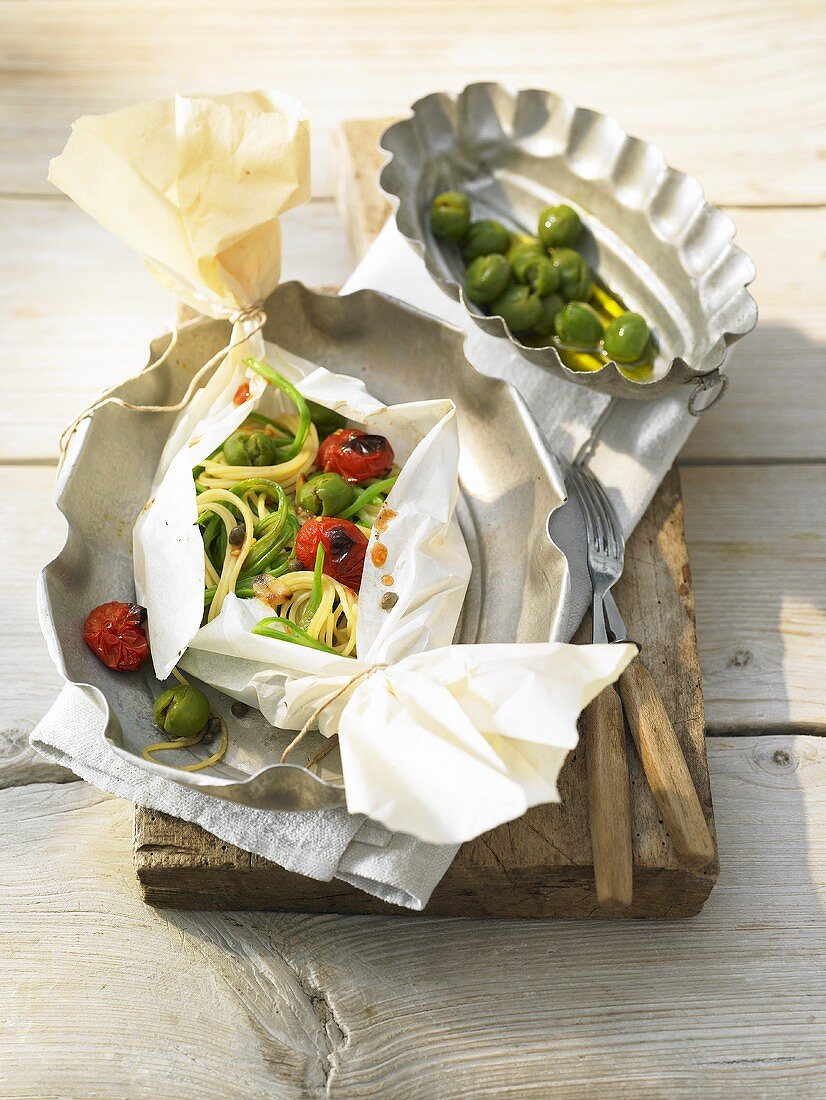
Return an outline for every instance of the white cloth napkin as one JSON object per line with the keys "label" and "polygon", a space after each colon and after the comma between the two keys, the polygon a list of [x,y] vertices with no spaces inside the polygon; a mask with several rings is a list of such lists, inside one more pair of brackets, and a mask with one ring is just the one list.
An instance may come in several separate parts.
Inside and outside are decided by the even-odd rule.
{"label": "white cloth napkin", "polygon": [[218,799],[135,768],[110,750],[103,736],[104,719],[94,699],[77,686],[66,684],[50,710],[31,734],[31,743],[44,757],[69,769],[97,787],[140,804],[198,824],[221,839],[273,861],[286,869],[323,881],[338,878],[384,900],[415,910],[421,910],[453,859],[457,847],[429,845],[400,834],[393,834],[361,815],[349,815],[345,809],[291,813],[256,810]]}
{"label": "white cloth napkin", "polygon": [[[198,824],[221,839],[262,856],[289,870],[321,880],[340,879],[380,898],[416,910],[422,910],[457,852],[456,846],[433,846],[387,830],[363,817],[349,815],[344,809],[296,813],[263,812],[219,800],[134,768],[110,751],[102,735],[103,721],[95,702],[79,688],[66,684],[54,706],[30,736],[33,746],[49,759],[68,768],[94,785],[120,796]],[[509,379],[524,396],[552,451],[570,461],[587,447],[590,464],[610,493],[627,536],[634,528],[696,421],[686,412],[687,393],[681,392],[656,402],[619,401],[561,381],[522,360],[506,341],[485,335],[431,280],[422,262],[390,221],[346,284],[344,292],[370,287],[392,295],[468,331],[466,355],[481,372]],[[551,640],[568,640],[573,628],[570,620],[565,635]]]}

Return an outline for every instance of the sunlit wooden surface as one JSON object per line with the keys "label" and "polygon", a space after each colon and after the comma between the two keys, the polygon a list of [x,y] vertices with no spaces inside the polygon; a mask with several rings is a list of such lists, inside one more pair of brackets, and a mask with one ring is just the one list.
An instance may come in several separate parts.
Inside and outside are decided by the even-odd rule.
{"label": "sunlit wooden surface", "polygon": [[[0,297],[0,461],[4,466],[0,638],[4,674],[0,694],[0,1031],[0,1093],[4,1097],[476,1097],[821,1097],[826,1091],[826,860],[826,688],[826,121],[826,11],[822,3],[604,2],[329,2],[162,3],[157,0],[5,0],[0,6]],[[683,476],[723,873],[704,913],[691,923],[626,926],[156,913],[140,903],[130,859],[130,807],[33,758],[24,741],[60,684],[37,628],[33,589],[36,572],[61,545],[63,522],[51,503],[58,430],[92,395],[144,363],[148,339],[169,325],[174,308],[135,257],[48,186],[45,171],[74,117],[173,92],[275,86],[302,96],[314,119],[315,201],[285,219],[285,275],[325,286],[343,281],[352,263],[333,201],[333,131],[343,118],[400,113],[417,95],[476,79],[555,87],[581,103],[616,114],[628,129],[654,141],[735,217],[739,241],[756,259],[761,326],[737,351],[730,395],[697,429],[683,454]]]}

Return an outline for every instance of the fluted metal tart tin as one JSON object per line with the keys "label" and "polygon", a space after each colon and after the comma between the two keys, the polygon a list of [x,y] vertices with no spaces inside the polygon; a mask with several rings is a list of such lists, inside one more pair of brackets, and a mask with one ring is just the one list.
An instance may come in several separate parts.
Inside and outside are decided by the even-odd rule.
{"label": "fluted metal tart tin", "polygon": [[[396,226],[423,258],[427,271],[446,294],[462,303],[485,333],[507,339],[526,359],[569,381],[618,397],[647,400],[690,382],[692,412],[699,392],[716,387],[722,395],[721,371],[730,345],[748,333],[757,322],[757,306],[746,288],[756,275],[752,259],[734,244],[735,226],[727,214],[706,202],[698,181],[669,167],[659,148],[627,134],[614,118],[575,105],[557,93],[534,89],[517,91],[497,83],[476,83],[456,95],[435,92],[414,103],[411,117],[389,127],[379,142],[391,158],[379,177],[382,188],[396,203]],[[585,229],[577,247],[607,286],[649,321],[658,347],[652,374],[648,381],[632,380],[612,361],[593,373],[567,368],[554,347],[530,348],[520,343],[501,317],[488,316],[465,297],[462,287],[464,267],[459,247],[434,237],[428,217],[433,197],[449,188],[465,191],[472,200],[474,218],[497,218],[509,228],[535,233],[539,213],[548,203],[569,202],[581,211]]]}
{"label": "fluted metal tart tin", "polygon": [[[536,642],[561,635],[567,615],[568,568],[563,554],[543,536],[547,516],[564,500],[564,481],[556,462],[550,457],[521,398],[508,383],[479,375],[464,357],[464,333],[380,293],[365,290],[341,297],[318,294],[293,281],[278,288],[266,303],[265,338],[328,369],[361,378],[374,395],[388,404],[447,396],[459,407],[460,493],[458,512],[474,569],[457,634],[458,642]],[[169,755],[177,769],[142,759],[142,748],[160,738],[152,720],[152,703],[162,688],[147,663],[135,673],[108,670],[83,643],[82,628],[89,610],[107,600],[133,600],[132,527],[148,496],[159,457],[177,414],[135,412],[110,403],[97,409],[76,436],[58,483],[56,500],[69,528],[63,550],[41,573],[38,596],[41,625],[54,661],[65,678],[87,692],[101,712],[107,740],[115,752],[150,775],[165,777],[220,798],[267,810],[303,810],[344,805],[342,783],[320,778],[296,764],[277,764],[291,733],[272,728],[256,709],[239,718],[231,712],[232,700],[202,684],[229,727],[229,748],[225,759],[206,772],[187,773],[179,769],[211,751],[201,746]],[[194,372],[228,343],[230,328],[226,322],[199,319],[182,327],[173,351],[162,365],[122,384],[114,394],[133,404],[168,405],[180,400]],[[168,333],[151,344],[151,360],[156,359],[169,343]],[[310,755],[323,743],[318,734],[307,748]]]}

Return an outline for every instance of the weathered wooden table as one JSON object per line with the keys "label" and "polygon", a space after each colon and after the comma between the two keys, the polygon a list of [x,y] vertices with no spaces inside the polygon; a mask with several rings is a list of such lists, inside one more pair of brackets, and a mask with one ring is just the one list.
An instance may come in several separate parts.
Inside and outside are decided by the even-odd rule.
{"label": "weathered wooden table", "polygon": [[[2,293],[0,459],[4,467],[0,623],[4,672],[0,697],[0,1029],[0,1093],[5,1097],[511,1097],[821,1097],[826,1089],[826,855],[826,584],[826,262],[825,12],[821,4],[673,2],[656,5],[589,3],[556,10],[544,3],[331,2],[156,3],[7,0],[0,8]],[[737,351],[730,395],[694,432],[681,465],[704,683],[710,764],[721,856],[721,878],[703,914],[690,922],[627,925],[157,912],[142,905],[130,860],[132,808],[31,757],[25,738],[60,686],[37,629],[33,593],[35,573],[62,541],[62,522],[50,503],[58,430],[96,391],[142,365],[148,339],[167,325],[172,306],[134,257],[45,184],[46,160],[61,149],[72,118],[181,89],[219,90],[274,85],[302,96],[314,117],[315,201],[285,219],[285,274],[317,285],[341,283],[352,263],[332,199],[332,132],[342,117],[400,112],[416,95],[480,77],[558,88],[662,145],[670,161],[700,178],[712,200],[731,208],[743,246],[757,262],[761,326]]]}

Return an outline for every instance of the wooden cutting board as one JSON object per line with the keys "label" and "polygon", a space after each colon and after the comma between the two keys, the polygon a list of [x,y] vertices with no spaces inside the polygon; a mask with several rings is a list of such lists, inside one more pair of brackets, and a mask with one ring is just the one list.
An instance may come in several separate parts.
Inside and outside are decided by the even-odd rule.
{"label": "wooden cutting board", "polygon": [[[479,917],[607,917],[596,902],[586,792],[585,739],[564,766],[560,778],[561,804],[536,807],[521,818],[463,845],[425,910],[428,915]],[[705,742],[700,670],[695,634],[693,593],[683,526],[683,509],[677,470],[671,470],[627,546],[625,572],[615,592],[633,637],[642,643],[642,659],[654,675],[682,745],[712,833],[715,837]],[[373,898],[341,882],[322,883],[300,876],[215,838],[199,827],[137,806],[135,814],[135,867],[145,900],[155,906],[194,909],[247,909],[355,913],[412,913]],[[699,913],[719,873],[717,858],[700,872],[686,869],[674,853],[629,736],[628,751],[633,803],[634,901],[632,907],[611,918],[680,918]],[[382,158],[376,140],[390,120],[347,122],[338,133],[340,164],[338,197],[356,258],[361,257],[388,217],[389,207],[375,184]],[[587,641],[589,626],[585,623],[576,640]]]}

